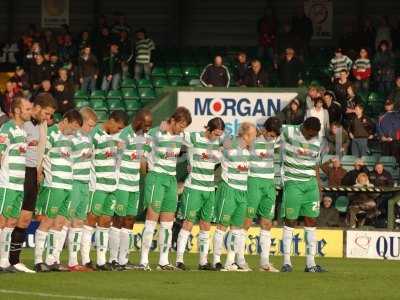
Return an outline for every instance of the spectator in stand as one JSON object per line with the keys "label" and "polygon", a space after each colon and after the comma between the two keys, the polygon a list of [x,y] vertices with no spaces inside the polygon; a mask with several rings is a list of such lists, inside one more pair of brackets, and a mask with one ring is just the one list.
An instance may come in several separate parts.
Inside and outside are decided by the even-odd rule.
{"label": "spectator in stand", "polygon": [[43,80],[48,79],[51,77],[49,63],[45,62],[44,58],[42,54],[37,54],[35,57],[35,61],[32,65],[30,69],[29,76],[30,74],[30,83],[33,89],[36,90],[39,88]]}
{"label": "spectator in stand", "polygon": [[57,102],[57,112],[63,114],[74,107],[73,100],[73,94],[72,92],[65,89],[64,82],[61,80],[57,80],[55,83],[55,90],[53,94],[54,97]]}
{"label": "spectator in stand", "polygon": [[106,57],[108,54],[110,48],[111,42],[112,41],[108,27],[102,27],[101,30],[100,34],[97,40],[96,46],[94,50],[96,50],[95,54],[99,61],[103,61],[104,57]]}
{"label": "spectator in stand", "polygon": [[38,89],[34,90],[32,94],[32,97],[33,99],[37,97],[36,96],[42,93],[47,93],[52,94],[53,90],[52,89],[52,85],[50,79],[44,79],[41,83],[41,84]]}
{"label": "spectator in stand", "polygon": [[91,43],[89,31],[88,30],[84,30],[81,34],[79,42],[79,51],[80,51],[89,46],[90,48]]}
{"label": "spectator in stand", "polygon": [[135,52],[136,54],[134,70],[134,76],[136,80],[139,80],[144,72],[146,78],[148,79],[150,78],[152,65],[151,60],[151,55],[153,50],[155,50],[155,44],[153,40],[147,37],[145,29],[143,28],[136,31],[136,39]]}
{"label": "spectator in stand", "polygon": [[56,52],[52,52],[49,56],[50,56],[49,63],[49,69],[51,78],[54,79],[57,77],[58,71],[62,66],[61,62],[59,60],[58,56]]}
{"label": "spectator in stand", "polygon": [[394,181],[392,175],[388,171],[384,169],[384,165],[382,163],[378,162],[375,166],[374,171],[369,174],[369,177],[371,182],[374,186],[381,187],[393,187]]}
{"label": "spectator in stand", "polygon": [[355,85],[358,91],[365,93],[368,93],[369,89],[369,81],[371,74],[371,63],[369,58],[368,51],[366,48],[361,48],[358,59],[356,59],[353,65],[353,69],[352,71],[353,75],[356,80]]}
{"label": "spectator in stand", "polygon": [[298,39],[299,43],[299,53],[303,56],[309,52],[309,45],[312,37],[314,33],[312,21],[305,13],[303,7],[298,9],[297,15],[292,18],[292,31],[294,36]]}
{"label": "spectator in stand", "polygon": [[70,78],[69,79],[68,70],[64,68],[60,68],[58,72],[58,81],[62,83],[64,85],[64,89],[67,93],[74,94],[74,87]]}
{"label": "spectator in stand", "polygon": [[217,55],[214,59],[214,63],[206,66],[203,70],[200,76],[200,81],[203,86],[208,87],[229,87],[230,81],[230,76],[228,68],[223,64],[223,60],[221,56]]}
{"label": "spectator in stand", "polygon": [[306,109],[312,109],[314,106],[315,100],[323,96],[325,92],[325,90],[321,87],[319,87],[315,85],[310,85],[308,89],[308,92],[306,98]]}
{"label": "spectator in stand", "polygon": [[40,55],[42,53],[39,42],[35,41],[36,42],[33,42],[31,47],[29,51],[25,54],[23,61],[24,68],[27,70],[29,70],[32,64],[34,64],[36,59],[36,56]]}
{"label": "spectator in stand", "polygon": [[81,50],[81,54],[78,60],[78,75],[79,81],[81,85],[81,90],[91,92],[96,89],[96,82],[98,77],[99,71],[97,58],[91,53],[91,47],[88,45]]}
{"label": "spectator in stand", "polygon": [[235,62],[234,69],[234,79],[236,83],[238,86],[242,86],[244,83],[245,78],[250,68],[250,64],[247,60],[247,56],[245,52],[242,51],[237,54],[236,64]]}
{"label": "spectator in stand", "polygon": [[59,58],[62,63],[65,63],[73,61],[77,56],[78,51],[76,46],[73,42],[72,36],[68,34],[64,36],[64,42],[61,46],[58,51]]}
{"label": "spectator in stand", "polygon": [[391,33],[392,31],[388,16],[383,16],[380,21],[380,25],[378,27],[376,32],[375,47],[379,52],[380,44],[384,41],[386,41],[389,49],[392,49],[392,35]]}
{"label": "spectator in stand", "polygon": [[261,63],[259,60],[256,59],[251,62],[251,67],[244,79],[243,85],[249,87],[267,87],[269,82],[267,73],[263,70]]}
{"label": "spectator in stand", "polygon": [[362,104],[357,104],[355,107],[355,116],[350,122],[349,130],[349,134],[351,141],[351,149],[352,155],[359,157],[364,156],[369,154],[368,144],[368,140],[373,138],[373,131],[374,125],[370,119],[364,115],[364,108]]}
{"label": "spectator in stand", "polygon": [[17,94],[14,88],[13,82],[9,80],[6,83],[5,87],[5,91],[4,94],[1,95],[1,99],[0,106],[2,111],[8,116],[10,116],[11,108],[11,102],[12,104],[14,98]]}
{"label": "spectator in stand", "polygon": [[341,103],[336,102],[335,94],[331,91],[326,91],[323,98],[324,100],[324,108],[328,111],[329,115],[329,119],[330,123],[335,122],[340,122],[342,118],[342,108],[340,104]]}
{"label": "spectator in stand", "polygon": [[321,128],[319,132],[319,137],[321,141],[327,135],[329,128],[329,114],[327,110],[323,108],[323,104],[324,104],[323,98],[320,97],[315,100],[314,104],[314,108],[310,109],[307,110],[305,118],[306,119],[310,117],[315,117],[319,119],[320,120]]}
{"label": "spectator in stand", "polygon": [[118,41],[119,45],[120,54],[123,61],[127,61],[130,57],[131,56],[133,51],[132,46],[132,41],[129,39],[128,32],[124,30],[125,31],[121,31],[120,36]]}
{"label": "spectator in stand", "polygon": [[274,53],[275,43],[276,37],[277,23],[276,19],[272,10],[265,10],[263,17],[259,20],[257,25],[259,46],[258,51],[258,58],[262,60],[265,59],[272,62],[274,58]]}
{"label": "spectator in stand", "polygon": [[115,14],[116,20],[111,30],[114,37],[119,38],[121,33],[121,32],[126,31],[128,34],[128,36],[131,32],[131,28],[129,24],[128,25],[126,17],[125,15],[121,13],[117,13],[116,16]]}
{"label": "spectator in stand", "polygon": [[381,142],[381,150],[383,155],[394,156],[400,161],[399,152],[400,151],[399,146],[398,135],[400,131],[400,114],[398,111],[394,111],[394,102],[388,99],[385,103],[385,112],[379,119],[377,126],[377,130],[378,136]]}
{"label": "spectator in stand", "polygon": [[101,89],[104,91],[108,91],[110,88],[110,85],[113,90],[118,90],[122,74],[121,61],[119,54],[118,44],[114,43],[111,43],[109,55],[104,58],[103,65],[103,79]]}
{"label": "spectator in stand", "polygon": [[295,50],[296,51],[300,51],[302,46],[300,46],[301,43],[299,37],[295,35],[290,25],[286,23],[282,27],[282,31],[277,37],[277,50],[276,57],[281,55],[285,53],[286,49],[291,48]]}
{"label": "spectator in stand", "polygon": [[285,112],[284,110],[282,123],[289,125],[299,125],[303,123],[304,119],[304,113],[302,109],[301,108],[300,102],[298,99],[294,99],[289,103],[288,107],[289,107]]}
{"label": "spectator in stand", "polygon": [[21,66],[17,66],[14,74],[11,78],[10,80],[13,80],[17,85],[19,89],[24,91],[29,90],[30,86],[29,85],[29,80],[28,76],[25,72],[24,68]]}
{"label": "spectator in stand", "polygon": [[373,68],[375,76],[375,79],[378,85],[378,89],[383,95],[387,96],[392,89],[393,83],[395,76],[395,69],[394,56],[393,52],[389,49],[389,44],[385,39],[379,43],[378,51],[375,56],[373,62]]}
{"label": "spectator in stand", "polygon": [[330,129],[329,132],[326,137],[328,146],[328,154],[333,154],[341,156],[347,154],[350,142],[349,136],[347,132],[340,123],[336,122],[332,122],[330,125]]}
{"label": "spectator in stand", "polygon": [[360,97],[355,93],[354,89],[355,89],[353,85],[349,85],[347,89],[347,99],[345,108],[344,113],[344,124],[347,125],[349,124],[351,120],[355,117],[355,109],[356,105],[361,104],[362,104],[362,101]]}
{"label": "spectator in stand", "polygon": [[350,71],[353,63],[351,59],[347,56],[343,54],[343,52],[341,48],[337,48],[335,51],[335,57],[331,59],[330,64],[329,66],[332,73],[332,82],[341,78],[341,71],[346,70],[348,75]]}
{"label": "spectator in stand", "polygon": [[41,42],[41,48],[42,48],[44,52],[49,53],[57,51],[57,41],[52,30],[48,29],[44,31],[44,36]]}
{"label": "spectator in stand", "polygon": [[388,97],[388,99],[392,100],[393,101],[395,110],[400,110],[400,76],[397,76],[395,80],[395,85]]}
{"label": "spectator in stand", "polygon": [[[378,208],[372,193],[361,192],[363,193],[355,193],[350,195],[349,218],[350,228],[356,228],[358,224],[360,226],[364,225],[367,218],[372,219],[380,214]],[[354,185],[355,188],[371,188],[375,185],[369,182],[368,174],[364,173],[360,173],[357,177],[356,182]],[[362,212],[366,213],[366,217],[362,218],[356,216]]]}
{"label": "spectator in stand", "polygon": [[342,166],[340,161],[339,159],[335,157],[327,161],[321,165],[321,168],[323,172],[327,175],[328,179],[328,186],[331,187],[336,187],[341,186],[342,181],[345,176],[346,176],[347,172]]}
{"label": "spectator in stand", "polygon": [[340,218],[339,211],[334,207],[332,205],[333,202],[331,197],[327,195],[323,197],[321,206],[319,216],[317,220],[318,227],[339,227],[340,225]]}
{"label": "spectator in stand", "polygon": [[278,63],[278,74],[281,86],[286,87],[295,87],[299,86],[303,84],[304,72],[304,66],[302,62],[296,57],[295,52],[293,48],[287,48],[285,51],[285,55],[283,59]]}
{"label": "spectator in stand", "polygon": [[343,109],[345,109],[348,96],[348,87],[352,84],[349,80],[349,72],[345,69],[344,69],[339,72],[339,78],[334,81],[333,88],[333,93],[334,91],[336,97],[336,101],[338,101]]}
{"label": "spectator in stand", "polygon": [[347,172],[342,181],[342,185],[345,186],[352,186],[355,184],[356,184],[357,177],[360,173],[364,173],[368,175],[369,175],[369,171],[364,162],[362,159],[357,159],[354,164],[354,169],[352,170]]}

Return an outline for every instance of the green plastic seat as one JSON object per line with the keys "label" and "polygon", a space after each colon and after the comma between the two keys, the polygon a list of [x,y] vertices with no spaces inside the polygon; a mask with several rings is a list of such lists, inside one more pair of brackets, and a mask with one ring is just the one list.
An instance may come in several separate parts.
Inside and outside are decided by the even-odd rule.
{"label": "green plastic seat", "polygon": [[361,158],[367,166],[373,166],[375,165],[377,161],[377,157],[373,156],[374,155],[371,155],[367,156],[362,156]]}
{"label": "green plastic seat", "polygon": [[381,95],[379,95],[379,94],[375,92],[371,92],[368,97],[368,102],[371,103],[379,102],[383,102],[382,97],[381,99]]}
{"label": "green plastic seat", "polygon": [[76,108],[79,109],[83,107],[85,107],[90,106],[90,102],[88,100],[84,99],[75,99],[74,102]]}
{"label": "green plastic seat", "polygon": [[172,77],[174,78],[170,78],[169,81],[171,86],[186,86],[187,84],[182,78],[178,77]]}
{"label": "green plastic seat", "polygon": [[138,92],[136,88],[128,88],[130,89],[125,89],[121,92],[123,92],[123,99],[126,100],[138,100],[140,98]]}
{"label": "green plastic seat", "polygon": [[168,82],[167,78],[159,78],[155,80],[153,80],[153,83],[154,87],[158,88],[168,86],[169,84],[169,80]]}
{"label": "green plastic seat", "polygon": [[74,93],[74,99],[88,99],[89,97],[88,93],[86,91],[78,90]]}
{"label": "green plastic seat", "polygon": [[96,110],[97,117],[99,122],[102,123],[108,120],[108,111],[104,111],[102,110],[98,111]]}
{"label": "green plastic seat", "polygon": [[183,75],[182,71],[180,67],[175,66],[173,67],[168,68],[167,73],[168,77],[182,77]]}
{"label": "green plastic seat", "polygon": [[134,101],[128,100],[130,101],[125,101],[125,106],[127,111],[137,111],[141,109],[142,107],[142,105],[141,101]]}
{"label": "green plastic seat", "polygon": [[109,92],[108,91],[107,100],[114,99],[122,99],[122,94],[121,90],[111,90]]}
{"label": "green plastic seat", "polygon": [[162,77],[166,77],[167,75],[166,71],[164,67],[154,67],[152,71],[152,76]]}
{"label": "green plastic seat", "polygon": [[110,111],[121,110],[125,110],[125,106],[123,101],[117,100],[110,100],[112,101],[108,101],[108,107]]}
{"label": "green plastic seat", "polygon": [[105,100],[101,99],[94,99],[90,101],[90,105],[94,110],[99,111],[106,111],[108,110],[107,106],[107,102]]}
{"label": "green plastic seat", "polygon": [[139,95],[141,99],[145,99],[145,100],[157,98],[156,97],[155,91],[151,88],[142,88],[140,89],[139,90]]}
{"label": "green plastic seat", "polygon": [[121,86],[122,88],[129,87],[136,87],[136,83],[134,79],[130,78],[126,78],[121,82]]}
{"label": "green plastic seat", "polygon": [[358,158],[356,156],[350,155],[344,155],[342,158],[342,164],[349,165],[354,165],[355,162]]}
{"label": "green plastic seat", "polygon": [[144,78],[137,81],[137,86],[140,88],[145,88],[152,87],[152,83],[151,80]]}
{"label": "green plastic seat", "polygon": [[200,76],[200,71],[198,67],[190,66],[183,68],[183,72],[184,76],[192,78],[198,77],[197,78]]}
{"label": "green plastic seat", "polygon": [[379,162],[380,162],[386,166],[397,167],[397,162],[395,157],[391,156],[382,156],[379,158]]}
{"label": "green plastic seat", "polygon": [[196,87],[200,87],[202,86],[200,80],[198,79],[191,79],[190,81],[189,79],[188,85],[191,86]]}
{"label": "green plastic seat", "polygon": [[106,98],[106,94],[105,91],[101,90],[96,90],[92,92],[90,96],[91,99],[104,99]]}
{"label": "green plastic seat", "polygon": [[347,211],[348,206],[349,202],[349,198],[346,196],[340,196],[336,199],[335,203],[335,207],[338,211],[342,213],[346,213]]}

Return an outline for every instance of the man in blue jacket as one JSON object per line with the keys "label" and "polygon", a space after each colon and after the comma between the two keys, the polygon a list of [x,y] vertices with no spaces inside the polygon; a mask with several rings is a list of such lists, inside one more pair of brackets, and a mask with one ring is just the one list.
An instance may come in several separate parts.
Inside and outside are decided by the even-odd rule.
{"label": "man in blue jacket", "polygon": [[387,100],[385,103],[385,112],[379,119],[377,126],[377,130],[381,143],[382,155],[395,156],[398,162],[400,161],[400,151],[398,137],[397,137],[400,132],[400,114],[398,111],[394,111],[394,104],[392,100]]}

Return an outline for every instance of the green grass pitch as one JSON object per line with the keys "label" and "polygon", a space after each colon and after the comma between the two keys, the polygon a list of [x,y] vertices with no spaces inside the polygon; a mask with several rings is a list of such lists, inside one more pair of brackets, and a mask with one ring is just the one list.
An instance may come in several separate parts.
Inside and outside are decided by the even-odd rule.
{"label": "green grass pitch", "polygon": [[[192,300],[199,299],[213,300],[234,299],[287,299],[291,300],[312,299],[320,299],[324,300],[335,299],[399,299],[398,280],[400,273],[399,263],[394,261],[383,261],[318,258],[318,263],[328,269],[329,273],[315,274],[303,272],[305,258],[294,258],[294,265],[295,269],[293,273],[278,273],[274,274],[255,271],[247,273],[233,272],[202,272],[198,271],[178,272],[162,272],[158,271],[146,272],[135,271],[115,272],[67,273],[25,274],[0,274],[0,299],[72,299],[85,300],[98,299],[102,300],[109,299],[164,299],[171,300],[188,299]],[[197,255],[186,255],[186,263],[191,269],[196,270],[197,264]],[[31,267],[33,250],[24,250],[23,255],[23,260]],[[256,269],[258,257],[249,255],[247,259],[250,265]],[[281,257],[273,257],[272,261],[277,268],[281,265]],[[131,259],[134,263],[138,261],[138,253],[133,253]],[[157,255],[152,253],[151,262],[157,262]]]}

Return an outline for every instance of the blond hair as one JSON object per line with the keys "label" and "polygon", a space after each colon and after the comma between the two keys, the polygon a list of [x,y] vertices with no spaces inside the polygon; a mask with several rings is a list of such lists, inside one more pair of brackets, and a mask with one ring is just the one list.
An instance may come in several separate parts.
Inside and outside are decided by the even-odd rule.
{"label": "blond hair", "polygon": [[79,111],[82,116],[84,120],[88,120],[89,119],[95,122],[97,122],[97,115],[95,111],[92,108],[88,107],[84,107],[79,110],[81,111]]}
{"label": "blond hair", "polygon": [[257,129],[255,125],[253,123],[249,122],[245,122],[241,123],[239,128],[238,135],[239,137],[243,137],[246,134],[252,129]]}

